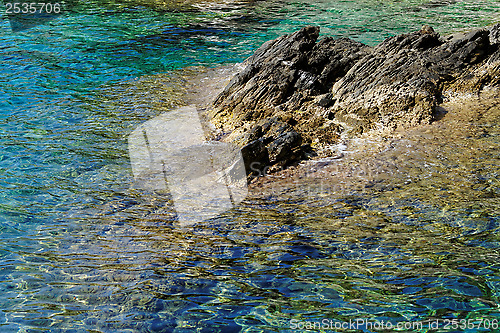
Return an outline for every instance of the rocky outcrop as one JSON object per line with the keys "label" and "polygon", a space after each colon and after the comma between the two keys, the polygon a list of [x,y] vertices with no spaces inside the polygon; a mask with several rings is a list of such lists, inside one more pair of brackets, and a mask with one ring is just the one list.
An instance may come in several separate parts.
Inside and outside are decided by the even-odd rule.
{"label": "rocky outcrop", "polygon": [[248,171],[253,161],[265,165],[286,166],[313,154],[315,150],[337,142],[341,134],[356,135],[375,129],[391,130],[400,127],[409,127],[433,121],[436,115],[436,108],[447,93],[466,92],[476,92],[489,85],[494,86],[500,84],[500,23],[488,29],[480,29],[467,33],[441,37],[428,25],[419,31],[389,38],[373,48],[347,38],[335,39],[328,37],[318,41],[319,27],[306,27],[291,35],[286,35],[264,44],[244,63],[244,69],[234,77],[224,90],[215,100],[210,115],[212,122],[224,134],[224,140],[235,142],[242,147]]}

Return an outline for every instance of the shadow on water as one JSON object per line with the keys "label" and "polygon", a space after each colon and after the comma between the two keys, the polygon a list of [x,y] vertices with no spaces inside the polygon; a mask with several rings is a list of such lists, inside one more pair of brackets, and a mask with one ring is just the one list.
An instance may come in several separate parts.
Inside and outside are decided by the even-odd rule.
{"label": "shadow on water", "polygon": [[438,7],[443,7],[454,4],[458,1],[454,0],[431,0],[433,1],[428,1],[423,3],[420,5],[413,7],[411,7],[407,8],[411,11],[417,12],[419,11],[426,10]]}
{"label": "shadow on water", "polygon": [[12,15],[8,16],[9,21],[12,31],[13,32],[17,32],[30,29],[38,25],[46,23],[56,18],[61,15],[45,14],[37,14],[27,17],[24,15],[21,16],[17,15]]}

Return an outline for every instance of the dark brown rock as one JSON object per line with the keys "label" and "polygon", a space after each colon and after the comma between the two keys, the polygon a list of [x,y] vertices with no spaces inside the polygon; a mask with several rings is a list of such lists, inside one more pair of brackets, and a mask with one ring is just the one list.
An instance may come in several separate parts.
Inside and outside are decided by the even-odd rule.
{"label": "dark brown rock", "polygon": [[246,170],[248,175],[256,176],[260,175],[264,173],[264,168],[270,164],[268,152],[266,147],[264,144],[262,139],[258,139],[250,142],[243,146],[241,149],[242,158],[243,158]]}

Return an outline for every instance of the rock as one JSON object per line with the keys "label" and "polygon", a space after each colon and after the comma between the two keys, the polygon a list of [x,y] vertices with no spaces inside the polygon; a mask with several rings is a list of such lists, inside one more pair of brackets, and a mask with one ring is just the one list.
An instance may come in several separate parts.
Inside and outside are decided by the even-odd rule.
{"label": "rock", "polygon": [[[500,85],[500,45],[498,40],[500,33],[500,24],[496,24],[488,29],[478,29],[467,34],[457,35],[462,37],[461,39],[456,37],[452,38],[454,46],[458,45],[461,47],[454,51],[461,55],[456,57],[447,64],[453,69],[452,79],[443,82],[443,93],[451,94],[458,93],[478,93],[486,87],[494,87]],[[461,64],[461,66],[454,66],[450,63],[454,60]],[[465,64],[462,59],[468,60]]]}
{"label": "rock", "polygon": [[283,36],[273,41],[267,42],[245,61],[246,68],[234,77],[223,92],[215,99],[214,106],[213,121],[221,128],[229,130],[240,127],[245,123],[281,115],[298,124],[297,129],[301,132],[307,132],[313,125],[306,123],[312,115],[297,112],[302,105],[316,96],[327,93],[334,82],[340,78],[362,57],[367,54],[368,47],[360,43],[345,38],[336,40],[328,37],[316,44],[319,32],[319,27],[306,27],[294,34]]}
{"label": "rock", "polygon": [[437,105],[441,102],[443,87],[455,81],[464,70],[483,60],[489,49],[488,31],[480,29],[467,34],[452,36],[444,40],[429,27],[418,32],[392,37],[375,47],[372,53],[361,60],[333,87],[332,92],[336,99],[336,103],[329,111],[340,121],[349,124],[353,129],[354,135],[376,128],[392,129],[398,127],[408,127],[432,122]]}
{"label": "rock", "polygon": [[236,142],[247,151],[246,156],[271,165],[287,166],[305,157],[311,142],[320,148],[337,142],[342,133],[353,136],[375,129],[390,130],[400,127],[405,128],[434,121],[436,110],[446,92],[475,92],[489,85],[498,85],[500,81],[500,23],[487,29],[479,29],[463,34],[456,34],[443,38],[429,26],[425,26],[419,31],[392,37],[373,47],[345,38],[335,39],[328,37],[318,41],[319,27],[306,27],[291,35],[286,35],[265,43],[249,58],[244,62],[244,69],[234,77],[224,90],[214,101],[209,116],[217,128],[224,132],[232,132],[225,140]]}
{"label": "rock", "polygon": [[268,152],[262,140],[260,139],[251,142],[242,147],[241,150],[242,157],[244,161],[245,167],[248,175],[255,176],[259,176],[264,174],[264,168],[270,164]]}
{"label": "rock", "polygon": [[298,152],[293,150],[301,144],[301,137],[297,132],[293,131],[289,131],[280,136],[269,145],[268,150],[271,164],[280,163],[284,165],[291,163],[298,158],[295,156]]}
{"label": "rock", "polygon": [[287,166],[301,159],[307,147],[301,147],[302,139],[301,135],[294,131],[292,126],[276,117],[260,120],[248,131],[243,136],[236,139],[235,141],[244,143],[249,142],[242,147],[244,160],[248,162],[248,167],[249,173],[263,173],[265,166],[278,164],[281,167]]}
{"label": "rock", "polygon": [[335,100],[333,97],[333,94],[329,93],[322,95],[320,99],[318,101],[318,105],[324,107],[328,107],[334,104]]}

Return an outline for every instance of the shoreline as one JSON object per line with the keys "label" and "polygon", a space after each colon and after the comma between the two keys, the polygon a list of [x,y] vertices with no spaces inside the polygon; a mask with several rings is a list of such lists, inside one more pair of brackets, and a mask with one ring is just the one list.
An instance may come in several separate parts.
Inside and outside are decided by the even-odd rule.
{"label": "shoreline", "polygon": [[[391,159],[383,156],[396,154],[398,150],[394,148],[394,142],[413,141],[418,141],[420,136],[426,136],[427,144],[437,139],[437,135],[442,136],[441,131],[451,126],[462,128],[481,126],[481,124],[471,124],[472,120],[480,116],[485,111],[479,107],[486,104],[491,108],[497,108],[500,118],[500,88],[489,89],[478,94],[466,93],[449,96],[440,106],[443,116],[429,124],[418,125],[408,130],[401,130],[394,132],[380,132],[375,130],[357,137],[346,138],[334,146],[333,153],[329,155],[325,154],[305,160],[293,166],[280,170],[273,170],[258,177],[253,178],[248,187],[250,198],[279,197],[293,195],[295,191],[312,195],[324,195],[328,193],[339,198],[356,192],[364,193],[366,189],[382,183],[389,187],[397,186],[388,180],[398,167]],[[196,105],[202,110],[208,107],[213,98],[231,78],[227,73],[235,73],[237,68],[241,68],[241,63],[232,65],[206,69],[194,77],[187,80],[189,84],[195,83],[191,88],[191,93],[195,93],[188,101]],[[202,94],[199,89],[207,86],[202,83],[211,79],[210,88]],[[404,153],[411,158],[411,150]],[[455,138],[450,137],[450,142]],[[395,180],[400,183],[400,178]],[[216,78],[212,81],[214,74]]]}
{"label": "shoreline", "polygon": [[[270,186],[270,183],[281,184],[301,182],[300,179],[307,178],[324,180],[331,177],[323,175],[317,178],[318,170],[328,170],[329,166],[335,165],[341,169],[340,173],[346,175],[353,172],[347,170],[344,161],[350,160],[350,164],[354,163],[356,153],[351,152],[356,146],[359,151],[363,146],[363,142],[367,143],[371,141],[378,142],[375,146],[369,148],[373,151],[377,151],[377,144],[379,151],[388,148],[383,146],[392,140],[404,138],[405,132],[413,132],[426,128],[431,131],[433,125],[447,119],[451,116],[446,109],[451,108],[455,110],[453,114],[456,114],[457,106],[473,97],[475,102],[481,99],[488,100],[495,104],[498,96],[498,88],[492,87],[489,92],[487,87],[475,92],[443,90],[443,100],[437,104],[435,119],[427,123],[418,124],[405,128],[376,128],[360,135],[351,136],[344,133],[336,143],[324,146],[322,150],[318,150],[317,155],[297,162],[289,166],[280,166],[276,168],[268,168],[253,178],[249,186],[251,193],[258,189],[263,189]],[[206,131],[212,139],[217,137],[213,135],[216,127],[208,122],[212,119],[206,117],[207,112],[212,111],[214,101],[234,78],[245,69],[246,62],[205,69],[187,80],[188,86],[187,104],[196,104],[202,114]],[[461,33],[443,37],[443,39],[457,38]],[[368,165],[363,172],[367,173],[369,169]],[[335,181],[335,176],[330,181]],[[372,157],[378,153],[374,152]],[[311,168],[316,170],[311,172]]]}
{"label": "shoreline", "polygon": [[[286,185],[292,184],[297,185],[303,184],[325,190],[323,184],[327,184],[330,192],[347,193],[352,189],[341,188],[349,183],[360,191],[365,187],[371,187],[383,182],[390,186],[390,176],[402,172],[405,163],[398,164],[400,157],[394,157],[399,153],[409,159],[421,158],[420,151],[432,146],[437,141],[441,145],[452,144],[464,137],[469,137],[470,145],[474,145],[474,140],[483,135],[488,135],[481,128],[492,124],[491,119],[500,120],[500,89],[494,89],[480,94],[473,98],[469,96],[457,96],[442,104],[445,113],[441,119],[425,125],[420,125],[408,130],[398,131],[390,134],[373,132],[342,142],[346,146],[341,158],[313,158],[302,162],[296,166],[257,178],[252,182],[251,187],[256,189],[263,190],[270,187],[270,192],[286,190]],[[432,154],[427,153],[425,158],[433,159],[442,151],[434,149]],[[488,112],[489,121],[482,120]],[[408,147],[402,147],[402,142],[408,142]],[[401,180],[395,179],[397,183]]]}

